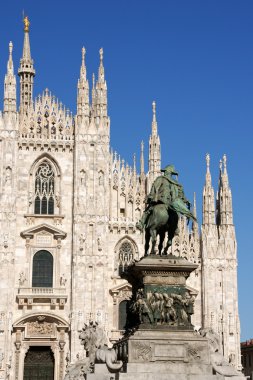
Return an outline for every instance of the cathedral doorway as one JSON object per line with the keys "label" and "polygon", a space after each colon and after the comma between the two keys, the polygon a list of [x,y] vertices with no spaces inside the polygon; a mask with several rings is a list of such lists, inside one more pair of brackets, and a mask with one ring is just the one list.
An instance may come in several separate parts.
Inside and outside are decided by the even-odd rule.
{"label": "cathedral doorway", "polygon": [[49,346],[31,346],[27,352],[24,362],[24,375],[23,380],[54,380],[54,355]]}
{"label": "cathedral doorway", "polygon": [[14,366],[15,375],[12,379],[33,380],[63,380],[68,362],[66,358],[69,351],[69,325],[64,319],[51,313],[30,313],[17,320],[13,325],[13,338],[15,349],[15,357]]}

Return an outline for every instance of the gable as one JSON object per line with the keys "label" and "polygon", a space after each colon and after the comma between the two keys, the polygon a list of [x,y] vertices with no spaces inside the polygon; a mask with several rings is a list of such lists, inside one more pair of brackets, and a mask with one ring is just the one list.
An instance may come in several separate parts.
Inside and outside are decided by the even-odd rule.
{"label": "gable", "polygon": [[54,239],[59,239],[57,238],[64,239],[65,239],[67,235],[65,232],[45,223],[44,223],[37,226],[33,227],[21,232],[20,234],[22,238],[33,238],[35,234],[42,237],[48,235],[53,235]]}

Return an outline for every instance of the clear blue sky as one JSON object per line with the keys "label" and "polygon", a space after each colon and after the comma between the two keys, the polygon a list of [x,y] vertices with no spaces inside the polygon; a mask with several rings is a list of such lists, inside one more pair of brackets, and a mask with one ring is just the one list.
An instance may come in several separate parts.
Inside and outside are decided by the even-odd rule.
{"label": "clear blue sky", "polygon": [[111,119],[111,144],[131,165],[133,152],[139,155],[141,139],[145,141],[146,153],[151,121],[151,102],[156,99],[157,107],[158,128],[162,143],[162,164],[174,163],[180,174],[180,181],[184,184],[187,196],[192,200],[194,190],[197,194],[198,215],[201,220],[201,202],[205,171],[205,153],[210,152],[213,184],[217,190],[219,159],[227,153],[229,178],[233,196],[234,216],[238,243],[239,281],[239,299],[242,339],[253,338],[253,324],[251,318],[253,312],[252,285],[253,254],[252,243],[252,216],[253,212],[252,197],[253,181],[252,177],[253,107],[253,0],[105,0],[42,1],[36,0],[8,0],[1,5],[0,41],[0,74],[2,93],[9,41],[13,41],[15,70],[17,72],[23,42],[22,9],[29,15],[31,22],[30,42],[36,71],[35,84],[35,96],[47,87],[68,107],[75,113],[76,107],[76,85],[79,74],[82,46],[86,46],[88,75],[90,80],[93,72],[97,73],[100,47],[104,47],[104,61],[108,90],[109,112]]}

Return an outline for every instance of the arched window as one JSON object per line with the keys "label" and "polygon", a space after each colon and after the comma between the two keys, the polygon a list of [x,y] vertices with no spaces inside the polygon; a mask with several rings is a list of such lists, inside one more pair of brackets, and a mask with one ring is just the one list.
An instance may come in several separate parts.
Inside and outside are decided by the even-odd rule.
{"label": "arched window", "polygon": [[119,307],[119,311],[118,315],[119,315],[118,325],[118,329],[120,330],[124,330],[126,328],[127,314],[127,310],[128,302],[129,301],[125,300],[121,302],[120,301]]}
{"label": "arched window", "polygon": [[124,241],[121,245],[119,249],[119,274],[120,274],[125,270],[128,265],[132,263],[134,259],[134,255],[133,248],[130,242],[128,241]]}
{"label": "arched window", "polygon": [[35,179],[35,201],[34,214],[54,214],[55,187],[55,181],[54,172],[49,162],[44,160],[39,166],[36,172]]}
{"label": "arched window", "polygon": [[40,250],[34,255],[33,260],[32,284],[32,287],[53,287],[53,257],[50,252],[49,252],[45,250]]}

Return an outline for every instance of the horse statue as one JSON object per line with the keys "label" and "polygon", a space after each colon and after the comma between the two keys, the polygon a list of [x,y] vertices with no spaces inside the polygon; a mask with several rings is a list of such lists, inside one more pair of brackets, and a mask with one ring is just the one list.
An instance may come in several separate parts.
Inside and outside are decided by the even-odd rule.
{"label": "horse statue", "polygon": [[[162,204],[158,204],[153,206],[152,212],[149,217],[147,223],[145,230],[145,256],[147,256],[149,251],[150,239],[152,243],[150,254],[153,255],[155,254],[155,248],[157,240],[157,236],[159,236],[159,242],[158,249],[159,255],[167,255],[168,250],[172,243],[172,240],[175,234],[177,228],[178,222],[178,214],[172,211],[168,211],[166,205]],[[163,252],[162,252],[164,240],[166,235],[167,232],[167,242]]]}
{"label": "horse statue", "polygon": [[[152,186],[150,193],[147,198],[147,206],[142,216],[141,220],[135,226],[142,231],[145,227],[145,256],[148,255],[150,241],[151,239],[152,245],[150,254],[154,256],[157,236],[160,238],[158,247],[159,255],[167,255],[169,247],[172,245],[172,240],[176,232],[178,224],[179,216],[180,215],[187,217],[188,221],[191,219],[196,221],[196,218],[190,210],[190,203],[185,197],[182,185],[178,183],[177,179],[172,178],[172,175],[178,175],[173,165],[169,165],[162,171],[165,174],[157,177]],[[163,245],[166,233],[168,237],[166,245],[162,254]]]}

